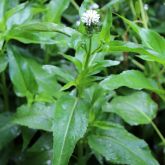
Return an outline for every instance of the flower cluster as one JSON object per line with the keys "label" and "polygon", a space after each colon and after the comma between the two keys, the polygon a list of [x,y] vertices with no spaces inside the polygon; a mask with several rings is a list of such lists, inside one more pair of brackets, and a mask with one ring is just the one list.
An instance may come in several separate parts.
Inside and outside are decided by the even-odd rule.
{"label": "flower cluster", "polygon": [[83,16],[82,14],[81,20],[85,25],[90,26],[93,24],[95,25],[99,23],[100,17],[100,16],[97,12],[96,10],[87,10],[84,14],[83,12]]}

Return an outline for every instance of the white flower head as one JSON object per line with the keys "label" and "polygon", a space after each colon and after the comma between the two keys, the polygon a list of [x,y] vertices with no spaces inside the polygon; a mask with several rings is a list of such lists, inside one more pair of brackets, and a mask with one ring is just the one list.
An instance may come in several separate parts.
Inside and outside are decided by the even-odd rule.
{"label": "white flower head", "polygon": [[81,21],[88,26],[91,26],[92,24],[96,24],[95,25],[99,23],[100,15],[101,14],[98,14],[96,10],[87,10],[86,12],[82,14]]}

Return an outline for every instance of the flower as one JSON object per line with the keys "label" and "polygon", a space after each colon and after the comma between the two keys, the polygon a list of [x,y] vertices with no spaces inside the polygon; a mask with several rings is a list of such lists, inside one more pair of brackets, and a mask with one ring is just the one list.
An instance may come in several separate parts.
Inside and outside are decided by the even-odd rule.
{"label": "flower", "polygon": [[99,22],[100,16],[97,12],[96,10],[87,10],[86,12],[82,14],[81,21],[88,26],[91,26],[93,24],[98,24]]}

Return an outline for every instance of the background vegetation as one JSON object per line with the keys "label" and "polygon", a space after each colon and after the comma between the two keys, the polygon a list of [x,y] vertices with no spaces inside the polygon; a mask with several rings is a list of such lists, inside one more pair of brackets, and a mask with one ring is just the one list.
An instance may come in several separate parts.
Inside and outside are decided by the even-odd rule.
{"label": "background vegetation", "polygon": [[[94,1],[86,0],[7,0],[0,0],[0,7],[0,130],[0,165],[35,165],[50,164],[57,165],[76,164],[80,165],[91,164],[119,164],[146,165],[165,164],[165,115],[165,39],[165,0],[98,0]],[[94,28],[91,47],[88,33],[84,25],[79,23],[81,14],[87,10],[93,3],[97,3],[99,7],[98,11],[101,16],[100,24]],[[65,134],[67,124],[70,118],[69,131]],[[93,59],[86,60],[88,54],[92,54]],[[70,114],[73,109],[74,116]],[[62,148],[60,143],[65,143]]]}

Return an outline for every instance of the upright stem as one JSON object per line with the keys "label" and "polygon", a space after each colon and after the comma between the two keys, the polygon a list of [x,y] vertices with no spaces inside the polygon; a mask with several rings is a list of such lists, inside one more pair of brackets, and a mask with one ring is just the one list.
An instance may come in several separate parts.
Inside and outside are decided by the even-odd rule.
{"label": "upright stem", "polygon": [[157,127],[153,121],[151,121],[151,124],[154,129],[157,133],[161,140],[164,146],[165,144],[165,139]]}
{"label": "upright stem", "polygon": [[130,0],[130,6],[132,13],[134,17],[135,19],[136,17],[136,12],[134,7],[133,0]]}
{"label": "upright stem", "polygon": [[84,69],[88,67],[88,65],[91,53],[92,43],[92,36],[90,34],[89,39],[89,47],[86,57],[84,67]]}
{"label": "upright stem", "polygon": [[78,165],[84,165],[83,160],[83,145],[81,139],[78,145]]}
{"label": "upright stem", "polygon": [[79,12],[79,7],[77,3],[76,4],[75,0],[71,0],[72,5],[73,5],[78,12]]}
{"label": "upright stem", "polygon": [[146,16],[146,12],[145,14],[143,2],[142,0],[139,0],[140,9],[141,11],[141,15],[144,27],[147,28],[148,28],[147,22],[146,18],[147,20]]}
{"label": "upright stem", "polygon": [[2,84],[2,91],[4,99],[4,109],[5,111],[9,111],[9,103],[8,94],[8,90],[6,84],[6,80],[4,71],[1,76]]}

